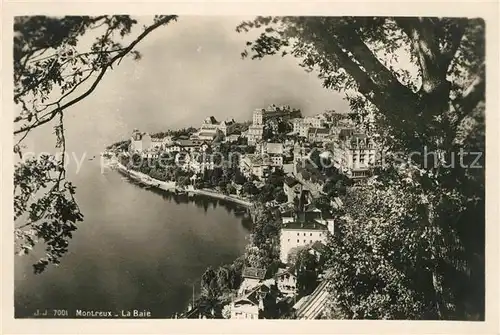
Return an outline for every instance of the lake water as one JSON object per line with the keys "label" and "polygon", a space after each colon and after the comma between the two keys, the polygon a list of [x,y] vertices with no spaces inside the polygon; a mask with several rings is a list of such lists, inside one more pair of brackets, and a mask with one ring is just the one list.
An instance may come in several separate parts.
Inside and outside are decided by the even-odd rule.
{"label": "lake water", "polygon": [[15,256],[15,317],[30,317],[38,309],[66,309],[70,317],[79,309],[91,309],[116,311],[137,309],[150,311],[153,317],[171,317],[174,313],[183,311],[191,299],[193,284],[198,294],[201,275],[208,266],[217,266],[231,262],[243,253],[250,227],[248,221],[236,214],[237,208],[230,204],[222,204],[216,200],[201,198],[195,201],[179,200],[156,191],[146,190],[125,180],[118,172],[108,170],[101,174],[97,160],[89,164],[71,179],[77,187],[77,200],[85,217],[70,243],[70,249],[58,267],[51,266],[42,274],[34,275],[32,271],[34,256]]}

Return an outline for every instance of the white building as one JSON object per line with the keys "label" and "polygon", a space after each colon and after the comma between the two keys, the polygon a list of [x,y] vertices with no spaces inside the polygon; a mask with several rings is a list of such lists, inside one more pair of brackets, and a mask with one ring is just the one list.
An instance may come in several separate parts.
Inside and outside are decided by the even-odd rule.
{"label": "white building", "polygon": [[269,170],[270,163],[264,160],[261,155],[256,154],[252,154],[254,155],[249,154],[244,156],[240,159],[240,167],[239,165],[240,170],[247,178],[253,175],[260,179],[265,178]]}
{"label": "white building", "polygon": [[312,127],[318,128],[322,128],[323,126],[323,121],[321,117],[315,116],[304,117],[304,123],[308,124]]}
{"label": "white building", "polygon": [[310,127],[308,133],[308,138],[309,142],[320,142],[322,143],[330,140],[330,130],[326,128],[322,128]]}
{"label": "white building", "polygon": [[284,151],[283,144],[281,143],[262,143],[261,148],[261,153],[264,158],[264,161],[268,161],[270,166],[277,167],[282,167],[283,165],[284,155]]}
{"label": "white building", "polygon": [[249,145],[255,145],[261,141],[263,137],[263,132],[264,126],[262,125],[250,125],[246,133]]}
{"label": "white building", "polygon": [[252,119],[253,125],[261,125],[265,124],[266,120],[279,117],[288,116],[292,115],[295,112],[291,110],[290,105],[277,106],[273,104],[266,108],[259,108],[254,110]]}
{"label": "white building", "polygon": [[227,136],[231,134],[236,124],[235,120],[233,119],[227,119],[229,120],[222,121],[219,125],[219,130],[222,132],[224,136]]}
{"label": "white building", "polygon": [[278,288],[283,294],[291,296],[295,295],[297,292],[297,275],[295,266],[291,266],[293,267],[283,268],[279,269],[276,275],[276,283]]}
{"label": "white building", "polygon": [[230,306],[231,314],[231,319],[259,319],[259,315],[261,311],[264,311],[264,300],[271,291],[270,285],[266,283],[261,283],[250,291],[242,295],[240,295],[232,302]]}
{"label": "white building", "polygon": [[310,124],[305,122],[304,119],[300,118],[297,118],[292,120],[293,128],[293,132],[297,134],[300,138],[301,137],[307,138],[309,129],[311,127]]}
{"label": "white building", "polygon": [[334,149],[333,155],[334,157],[334,166],[347,175],[349,178],[356,179],[364,178],[370,175],[371,167],[375,164],[377,151],[373,141],[363,134],[355,134],[343,140],[340,140],[338,144]]}
{"label": "white building", "polygon": [[242,135],[236,134],[230,134],[232,135],[228,135],[224,138],[224,142],[227,143],[237,142],[241,136]]}
{"label": "white building", "polygon": [[319,211],[309,210],[301,214],[292,221],[288,217],[284,217],[283,220],[280,237],[280,259],[283,263],[287,263],[289,253],[293,248],[302,247],[318,242],[326,243],[329,234],[334,234],[334,219],[331,217],[323,217]]}
{"label": "white building", "polygon": [[136,129],[134,129],[133,133],[131,138],[130,149],[133,152],[140,152],[150,150],[152,146],[152,141],[151,137],[148,133],[140,132]]}

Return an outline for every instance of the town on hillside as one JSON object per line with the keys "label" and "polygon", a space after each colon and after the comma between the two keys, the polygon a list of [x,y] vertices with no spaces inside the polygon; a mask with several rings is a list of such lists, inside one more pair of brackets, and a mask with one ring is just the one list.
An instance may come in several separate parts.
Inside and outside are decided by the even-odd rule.
{"label": "town on hillside", "polygon": [[[342,213],[343,195],[371,175],[380,157],[380,149],[364,128],[352,120],[349,113],[327,111],[311,116],[302,117],[302,112],[289,106],[274,105],[254,110],[251,122],[237,122],[233,119],[218,121],[216,117],[209,116],[201,122],[201,126],[153,134],[134,130],[129,140],[122,141],[108,147],[108,153],[116,156],[122,172],[143,174],[152,186],[170,182],[176,191],[203,192],[247,204],[254,220],[252,237],[244,255],[232,264],[218,269],[207,269],[201,281],[200,296],[191,302],[186,312],[175,316],[179,318],[221,318],[244,319],[281,318],[314,319],[322,318],[328,294],[328,280],[324,272],[324,265],[329,256],[328,238],[336,233],[336,222]],[[222,275],[227,282],[216,281]]]}

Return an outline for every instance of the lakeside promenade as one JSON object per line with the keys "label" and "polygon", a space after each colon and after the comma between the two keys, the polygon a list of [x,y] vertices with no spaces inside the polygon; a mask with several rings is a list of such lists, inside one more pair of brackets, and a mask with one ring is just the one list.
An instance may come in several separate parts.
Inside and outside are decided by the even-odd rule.
{"label": "lakeside promenade", "polygon": [[181,192],[186,192],[189,194],[206,196],[222,200],[229,201],[248,208],[253,204],[249,201],[235,196],[227,195],[208,189],[196,189],[191,185],[185,188],[181,188],[177,187],[175,181],[167,182],[155,179],[146,174],[133,170],[129,169],[115,159],[112,159],[109,166],[118,170],[128,175],[132,178],[148,186],[157,188],[165,191],[172,192],[178,191]]}

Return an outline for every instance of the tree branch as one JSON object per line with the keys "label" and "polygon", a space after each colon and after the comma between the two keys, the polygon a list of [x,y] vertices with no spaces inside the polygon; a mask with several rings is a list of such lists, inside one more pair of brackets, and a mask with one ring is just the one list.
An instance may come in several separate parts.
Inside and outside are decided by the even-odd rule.
{"label": "tree branch", "polygon": [[442,90],[443,86],[449,84],[446,79],[447,67],[443,69],[444,62],[442,60],[437,39],[441,34],[437,31],[438,27],[430,18],[423,18],[409,17],[403,18],[399,17],[394,20],[400,28],[407,34],[410,39],[413,50],[417,54],[421,71],[422,79],[422,85],[421,89],[424,93],[431,94],[437,90]]}
{"label": "tree branch", "polygon": [[14,134],[15,135],[25,132],[51,121],[58,113],[62,113],[65,109],[77,103],[85,98],[93,92],[100,82],[108,69],[113,65],[113,63],[122,58],[132,50],[140,41],[157,28],[168,23],[173,20],[178,16],[172,15],[163,18],[157,21],[148,27],[132,42],[103,66],[98,76],[89,89],[79,96],[60,107],[58,107],[47,113],[47,115],[51,115],[46,119],[37,123],[23,127],[15,131]]}
{"label": "tree branch", "polygon": [[457,118],[455,126],[459,126],[463,119],[470,114],[479,103],[485,99],[485,63],[483,62],[479,69],[477,74],[475,78],[472,82],[464,92],[461,98],[455,100],[453,104],[457,112]]}
{"label": "tree branch", "polygon": [[447,70],[451,63],[461,43],[463,37],[465,33],[468,23],[469,22],[467,18],[460,18],[453,24],[453,28],[450,28],[450,36],[446,43],[441,51],[442,57],[442,62],[441,67]]}
{"label": "tree branch", "polygon": [[346,38],[341,38],[341,43],[344,48],[352,53],[361,66],[366,69],[375,83],[382,88],[380,90],[395,90],[399,92],[405,92],[405,96],[408,97],[414,96],[414,101],[416,98],[411,90],[411,89],[401,83],[393,73],[383,64],[380,61],[362,40],[352,27],[347,26],[346,29],[342,29],[342,33],[340,35]]}

